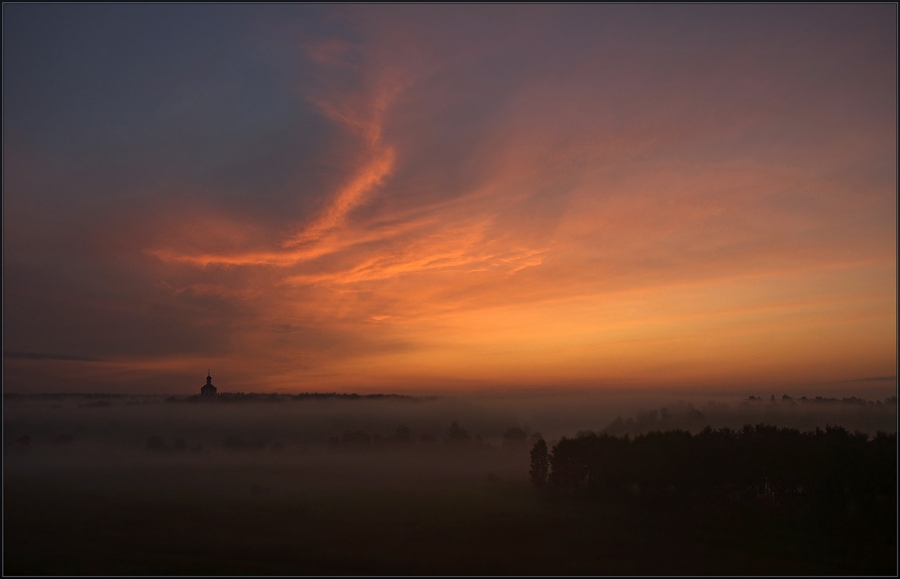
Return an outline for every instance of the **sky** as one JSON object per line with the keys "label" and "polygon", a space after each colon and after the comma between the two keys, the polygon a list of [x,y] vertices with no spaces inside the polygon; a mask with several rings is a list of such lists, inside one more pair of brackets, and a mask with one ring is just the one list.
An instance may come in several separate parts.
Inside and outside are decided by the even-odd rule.
{"label": "sky", "polygon": [[220,392],[460,392],[583,389],[692,389],[767,394],[766,385],[804,390],[838,384],[848,392],[897,388],[897,6],[893,4],[475,5],[3,4],[3,375],[5,392],[197,393],[209,369]]}

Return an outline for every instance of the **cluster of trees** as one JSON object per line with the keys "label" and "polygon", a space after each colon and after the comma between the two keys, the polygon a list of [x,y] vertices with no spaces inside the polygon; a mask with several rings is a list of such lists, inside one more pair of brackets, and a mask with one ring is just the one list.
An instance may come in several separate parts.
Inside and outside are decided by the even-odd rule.
{"label": "cluster of trees", "polygon": [[[842,398],[828,398],[820,396],[813,398],[809,398],[805,396],[795,399],[784,393],[780,400],[783,403],[800,402],[800,403],[833,404],[856,405],[883,406],[883,405],[896,406],[897,400],[896,396],[887,397],[884,402],[877,400],[868,400],[854,396]],[[766,400],[762,397],[758,397],[750,395],[747,400],[749,402],[761,402]],[[776,402],[776,398],[773,393],[767,401],[771,403]]]}
{"label": "cluster of trees", "polygon": [[404,445],[412,443],[413,439],[409,428],[404,425],[400,425],[393,434],[386,436],[376,433],[372,435],[363,430],[349,431],[345,432],[341,437],[331,437],[328,442],[330,447],[334,449],[364,449],[369,448],[373,445],[380,445],[384,444],[393,445]]}
{"label": "cluster of trees", "polygon": [[808,397],[793,398],[785,393],[779,399],[772,395],[768,398],[750,396],[737,405],[708,401],[699,408],[695,408],[693,404],[681,401],[659,409],[646,410],[624,419],[620,416],[610,423],[603,431],[611,435],[636,435],[662,430],[666,431],[679,429],[697,432],[705,426],[739,428],[748,423],[754,424],[761,422],[805,430],[812,429],[821,424],[843,424],[852,430],[859,429],[868,433],[883,431],[894,432],[896,427],[896,396],[889,397],[884,400],[867,400],[853,396],[844,398]]}
{"label": "cluster of trees", "polygon": [[574,491],[587,496],[628,499],[638,497],[642,500],[675,500],[689,504],[729,502],[784,504],[801,498],[875,501],[885,508],[896,509],[897,457],[896,434],[879,433],[873,438],[832,426],[810,432],[760,425],[747,425],[739,430],[706,428],[694,436],[685,431],[654,432],[633,438],[583,432],[575,438],[562,438],[549,453],[543,440],[537,442],[531,452],[531,480],[538,487]]}

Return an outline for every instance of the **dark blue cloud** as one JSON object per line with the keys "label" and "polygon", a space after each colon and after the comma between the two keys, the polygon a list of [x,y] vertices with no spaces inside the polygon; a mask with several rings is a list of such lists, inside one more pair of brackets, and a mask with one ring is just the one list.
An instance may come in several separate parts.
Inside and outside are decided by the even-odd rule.
{"label": "dark blue cloud", "polygon": [[[207,198],[242,212],[255,212],[273,218],[296,215],[306,198],[324,194],[332,183],[319,183],[323,158],[344,145],[333,124],[322,118],[306,101],[298,81],[306,76],[299,45],[282,61],[266,58],[261,22],[271,22],[271,9],[236,5],[125,5],[12,5],[4,7],[4,98],[7,145],[24,150],[46,162],[54,187],[31,193],[73,199],[123,197],[133,201],[143,193],[152,195],[152,203],[164,202],[168,183],[180,185],[175,195]],[[287,8],[279,22],[295,20],[297,32],[316,27],[317,8],[298,10]]]}

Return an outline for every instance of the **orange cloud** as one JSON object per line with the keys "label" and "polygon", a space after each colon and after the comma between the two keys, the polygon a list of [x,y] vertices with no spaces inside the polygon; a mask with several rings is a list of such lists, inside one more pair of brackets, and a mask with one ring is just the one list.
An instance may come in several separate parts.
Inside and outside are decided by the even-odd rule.
{"label": "orange cloud", "polygon": [[[787,92],[790,74],[769,70],[742,47],[735,56],[745,71],[764,78],[735,97],[705,94],[710,82],[699,70],[721,72],[732,91],[742,76],[717,55],[698,55],[697,70],[661,73],[664,90],[642,91],[639,79],[655,75],[651,66],[627,76],[617,64],[592,53],[573,55],[570,68],[512,78],[508,95],[487,83],[452,93],[460,67],[475,65],[483,45],[436,63],[403,59],[402,54],[437,56],[422,38],[411,38],[392,31],[368,46],[329,39],[306,47],[322,76],[308,97],[319,113],[354,138],[359,150],[343,159],[341,184],[328,192],[313,217],[298,216],[292,228],[273,233],[237,218],[219,223],[219,239],[180,237],[147,251],[168,267],[198,270],[168,291],[234,299],[250,309],[252,321],[235,333],[232,357],[247,365],[265,358],[265,387],[313,384],[518,384],[590,383],[619,384],[714,384],[890,375],[896,359],[896,191],[893,140],[880,129],[834,128],[839,138],[821,139],[821,112],[792,113],[810,90],[805,84]],[[605,81],[602,71],[622,80],[619,84]]]}

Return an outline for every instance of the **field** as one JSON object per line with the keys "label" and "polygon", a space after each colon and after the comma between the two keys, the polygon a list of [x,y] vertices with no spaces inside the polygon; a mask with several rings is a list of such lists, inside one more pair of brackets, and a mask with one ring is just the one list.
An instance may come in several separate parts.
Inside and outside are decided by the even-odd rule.
{"label": "field", "polygon": [[[188,437],[185,450],[173,450],[172,436],[163,437],[166,450],[147,447],[147,434],[134,419],[120,425],[116,441],[111,440],[108,410],[82,410],[65,415],[77,433],[70,441],[50,439],[51,428],[28,445],[7,444],[4,454],[4,572],[8,575],[157,575],[180,574],[219,575],[553,575],[648,575],[893,574],[896,570],[896,512],[886,512],[874,522],[849,504],[823,512],[723,512],[672,505],[586,501],[568,494],[539,494],[528,481],[528,448],[505,449],[488,441],[454,446],[447,441],[349,449],[315,441],[253,444],[252,428],[242,434],[248,444],[230,448],[221,444],[227,429],[209,437],[221,442],[202,445]],[[8,423],[20,428],[27,422],[24,411]],[[165,428],[190,432],[188,425],[176,421]]]}

